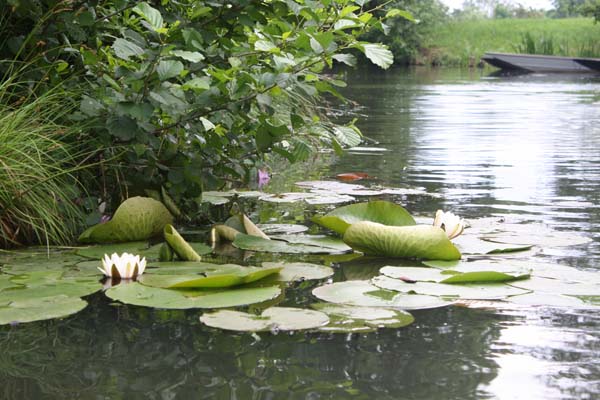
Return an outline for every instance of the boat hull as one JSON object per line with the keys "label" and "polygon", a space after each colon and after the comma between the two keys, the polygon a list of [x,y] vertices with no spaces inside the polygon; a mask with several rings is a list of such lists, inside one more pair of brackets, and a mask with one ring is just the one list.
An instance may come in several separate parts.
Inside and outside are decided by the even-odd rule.
{"label": "boat hull", "polygon": [[578,61],[589,60],[591,65],[597,65],[600,69],[600,59],[580,59],[568,57],[549,56],[541,55],[518,54],[494,53],[488,52],[481,58],[486,62],[496,67],[506,70],[514,70],[530,72],[547,72],[586,73],[593,72],[595,70]]}

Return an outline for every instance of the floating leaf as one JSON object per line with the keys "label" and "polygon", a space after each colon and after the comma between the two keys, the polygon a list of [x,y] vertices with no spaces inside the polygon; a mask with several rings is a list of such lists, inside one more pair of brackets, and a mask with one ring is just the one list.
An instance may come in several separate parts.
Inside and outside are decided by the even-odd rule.
{"label": "floating leaf", "polygon": [[22,323],[63,317],[77,313],[87,306],[87,302],[77,297],[72,297],[64,295],[57,295],[48,297],[14,300],[7,302],[0,300],[0,325],[15,323]]}
{"label": "floating leaf", "polygon": [[533,276],[531,279],[509,283],[513,287],[535,291],[537,293],[546,293],[581,296],[590,295],[600,295],[600,285],[591,283],[572,282],[554,279]]}
{"label": "floating leaf", "polygon": [[173,217],[162,203],[153,199],[145,197],[132,197],[123,202],[116,211],[112,219],[108,222],[92,226],[80,235],[78,240],[83,243],[97,243],[128,242],[140,240],[145,240],[161,233],[165,225],[172,223]]}
{"label": "floating leaf", "polygon": [[215,264],[213,269],[204,268],[204,271],[193,274],[177,274],[173,275],[159,274],[150,274],[142,275],[138,280],[141,284],[156,287],[175,289],[184,288],[220,288],[240,285],[256,281],[270,275],[276,274],[281,271],[283,267],[279,266],[274,266],[261,268],[257,267],[246,267],[229,264],[222,266]]}
{"label": "floating leaf", "polygon": [[577,297],[548,293],[530,293],[521,295],[512,296],[507,299],[510,303],[529,306],[565,307],[574,308],[594,308],[594,306],[585,302]]}
{"label": "floating leaf", "polygon": [[440,260],[455,260],[461,258],[461,254],[448,239],[444,231],[436,227],[423,225],[409,226],[388,226],[372,222],[365,221],[352,224],[346,231],[343,238],[345,243],[354,249],[369,255],[408,258],[435,259]]}
{"label": "floating leaf", "polygon": [[337,204],[351,202],[355,200],[354,197],[347,195],[331,193],[315,193],[293,192],[285,193],[263,195],[258,199],[262,201],[274,203],[291,203],[303,201],[310,205],[331,204]]}
{"label": "floating leaf", "polygon": [[200,261],[201,257],[194,249],[190,244],[186,242],[183,238],[175,229],[172,225],[168,224],[164,226],[164,237],[166,241],[173,251],[181,260],[186,261]]}
{"label": "floating leaf", "polygon": [[216,308],[240,306],[252,304],[270,300],[280,295],[281,290],[278,286],[246,288],[242,287],[231,290],[177,290],[157,288],[143,285],[136,282],[124,285],[120,284],[107,290],[105,294],[112,299],[127,304],[166,309]]}
{"label": "floating leaf", "polygon": [[[292,239],[297,235],[288,235],[286,241],[280,240],[268,240],[248,235],[238,234],[232,244],[236,247],[245,250],[279,253],[306,254],[326,254],[347,253],[353,250],[346,246],[343,247],[338,243],[333,242],[329,237],[318,237],[308,238],[306,235],[300,238]],[[319,244],[320,240],[323,243]]]}
{"label": "floating leaf", "polygon": [[493,254],[517,252],[530,250],[533,246],[532,244],[510,244],[494,243],[482,240],[472,235],[464,234],[454,239],[453,238],[453,243],[459,248],[462,253],[467,254]]}
{"label": "floating leaf", "polygon": [[304,225],[292,224],[259,224],[258,227],[266,234],[274,235],[281,234],[292,234],[301,233],[307,231],[308,227]]}
{"label": "floating leaf", "polygon": [[279,281],[283,281],[287,282],[307,280],[315,280],[324,279],[334,274],[334,270],[331,268],[326,266],[308,263],[299,262],[295,263],[273,262],[265,262],[261,265],[266,268],[274,268],[279,267],[281,269],[276,277]]}
{"label": "floating leaf", "polygon": [[524,243],[528,243],[542,247],[555,247],[574,246],[588,243],[593,240],[576,232],[557,231],[543,224],[531,223],[518,224],[512,223],[508,224],[503,224],[493,225],[496,229],[482,234],[482,240],[498,243],[516,245]]}
{"label": "floating leaf", "polygon": [[451,303],[438,297],[425,295],[404,294],[391,291],[383,291],[379,288],[365,281],[347,281],[345,282],[339,282],[318,287],[313,290],[313,295],[324,301],[337,304],[345,304],[355,306],[396,308],[406,310],[435,308],[450,305]]}
{"label": "floating leaf", "polygon": [[406,326],[414,322],[414,317],[406,311],[389,309],[378,307],[362,307],[332,304],[328,303],[317,303],[310,306],[328,315],[330,320],[329,324],[320,328],[321,331],[343,333],[369,332],[381,328],[398,328]]}
{"label": "floating leaf", "polygon": [[450,284],[426,282],[407,283],[399,279],[395,279],[382,275],[372,279],[371,283],[380,288],[405,293],[412,293],[453,298],[485,300],[494,299],[503,299],[509,296],[524,294],[528,291],[507,285],[494,283],[486,284]]}
{"label": "floating leaf", "polygon": [[371,201],[373,202],[359,203],[338,208],[331,212],[323,216],[312,217],[312,221],[336,232],[343,235],[350,225],[362,221],[370,221],[385,225],[400,226],[406,226],[415,225],[415,222],[411,215],[402,207],[393,203],[385,201]]}
{"label": "floating leaf", "polygon": [[239,331],[253,332],[274,330],[281,331],[287,331],[313,329],[326,325],[329,321],[328,316],[322,312],[311,310],[297,308],[279,307],[271,307],[266,310],[259,316],[241,312],[226,310],[222,310],[212,313],[205,313],[200,318],[201,322],[211,327],[228,330]]}
{"label": "floating leaf", "polygon": [[395,267],[387,266],[381,269],[379,273],[395,279],[400,279],[406,282],[407,279],[417,281],[428,281],[440,283],[470,283],[503,282],[529,278],[530,274],[530,270],[523,270],[504,268],[499,264],[479,263],[475,265],[469,265],[474,263],[464,263],[462,267],[458,267],[451,269],[442,270],[431,268],[407,267]]}

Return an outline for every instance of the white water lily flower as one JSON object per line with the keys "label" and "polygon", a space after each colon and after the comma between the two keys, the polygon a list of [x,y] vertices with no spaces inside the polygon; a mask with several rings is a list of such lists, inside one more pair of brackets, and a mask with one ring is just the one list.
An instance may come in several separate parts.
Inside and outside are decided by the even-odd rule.
{"label": "white water lily flower", "polygon": [[98,268],[105,276],[120,279],[131,279],[143,274],[146,266],[146,259],[142,258],[140,261],[140,256],[127,253],[123,253],[120,257],[117,253],[113,253],[111,257],[105,254],[102,260],[102,268],[98,267]]}
{"label": "white water lily flower", "polygon": [[433,226],[439,227],[445,231],[449,239],[452,239],[458,236],[464,231],[464,227],[465,223],[463,219],[454,214],[450,212],[445,212],[441,210],[437,210],[434,221]]}

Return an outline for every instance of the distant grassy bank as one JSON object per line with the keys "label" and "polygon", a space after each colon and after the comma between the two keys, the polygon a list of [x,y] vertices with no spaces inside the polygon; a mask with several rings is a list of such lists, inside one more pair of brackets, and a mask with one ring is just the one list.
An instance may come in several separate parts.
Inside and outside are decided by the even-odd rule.
{"label": "distant grassy bank", "polygon": [[595,24],[591,18],[550,19],[488,19],[457,21],[451,21],[433,32],[425,39],[418,63],[445,65],[468,65],[478,61],[485,51],[530,53],[590,57],[600,57],[600,24]]}

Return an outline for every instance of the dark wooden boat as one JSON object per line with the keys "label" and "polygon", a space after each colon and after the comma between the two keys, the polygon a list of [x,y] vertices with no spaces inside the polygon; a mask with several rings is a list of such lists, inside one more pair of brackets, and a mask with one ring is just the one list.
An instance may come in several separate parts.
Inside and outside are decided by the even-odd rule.
{"label": "dark wooden boat", "polygon": [[506,70],[511,70],[529,72],[545,72],[586,73],[600,71],[600,59],[586,58],[578,58],[542,55],[521,54],[499,53],[487,52],[481,59],[491,65]]}

